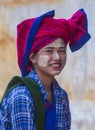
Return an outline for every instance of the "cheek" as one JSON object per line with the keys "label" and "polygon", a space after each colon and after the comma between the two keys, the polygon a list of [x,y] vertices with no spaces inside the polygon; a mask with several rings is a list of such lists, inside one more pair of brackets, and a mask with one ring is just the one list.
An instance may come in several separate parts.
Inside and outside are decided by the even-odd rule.
{"label": "cheek", "polygon": [[45,67],[47,64],[49,60],[49,57],[47,55],[43,55],[39,57],[38,64],[41,66]]}
{"label": "cheek", "polygon": [[62,56],[62,60],[64,64],[66,64],[67,58],[66,54],[63,58]]}
{"label": "cheek", "polygon": [[67,56],[64,57],[65,63],[67,59]]}

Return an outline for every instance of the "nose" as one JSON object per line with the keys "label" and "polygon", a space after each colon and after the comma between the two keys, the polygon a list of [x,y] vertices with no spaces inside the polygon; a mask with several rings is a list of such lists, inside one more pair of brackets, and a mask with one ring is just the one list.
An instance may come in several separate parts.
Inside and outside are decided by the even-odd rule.
{"label": "nose", "polygon": [[54,52],[53,55],[53,59],[55,60],[59,60],[60,58],[59,54],[57,53],[59,52]]}

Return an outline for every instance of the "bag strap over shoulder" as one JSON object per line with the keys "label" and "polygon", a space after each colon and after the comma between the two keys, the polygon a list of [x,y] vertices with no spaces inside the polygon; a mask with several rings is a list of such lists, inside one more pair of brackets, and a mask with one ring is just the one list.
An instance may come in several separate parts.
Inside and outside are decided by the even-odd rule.
{"label": "bag strap over shoulder", "polygon": [[17,85],[21,85],[24,84],[28,89],[31,93],[34,101],[34,105],[36,114],[35,119],[36,117],[36,130],[44,130],[45,118],[45,111],[44,104],[42,99],[42,95],[40,91],[40,89],[37,83],[32,79],[28,77],[22,77],[17,76],[13,77],[11,81],[9,83],[2,99],[8,95],[8,94],[13,88],[19,86]]}

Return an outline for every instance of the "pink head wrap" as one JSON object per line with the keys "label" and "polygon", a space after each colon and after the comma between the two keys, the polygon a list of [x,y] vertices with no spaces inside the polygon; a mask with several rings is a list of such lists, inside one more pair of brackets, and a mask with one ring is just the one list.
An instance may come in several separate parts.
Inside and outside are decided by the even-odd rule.
{"label": "pink head wrap", "polygon": [[31,67],[29,64],[29,55],[38,51],[45,46],[51,43],[58,38],[62,38],[66,44],[66,45],[69,44],[71,51],[76,51],[82,47],[90,38],[90,34],[88,33],[87,26],[87,17],[83,9],[79,9],[70,19],[67,20],[65,19],[54,19],[53,17],[55,12],[54,11],[54,10],[40,16],[40,17],[28,19],[20,23],[17,27],[17,48],[18,60],[18,64],[20,68],[23,77],[24,76],[26,75],[29,70],[30,72]]}

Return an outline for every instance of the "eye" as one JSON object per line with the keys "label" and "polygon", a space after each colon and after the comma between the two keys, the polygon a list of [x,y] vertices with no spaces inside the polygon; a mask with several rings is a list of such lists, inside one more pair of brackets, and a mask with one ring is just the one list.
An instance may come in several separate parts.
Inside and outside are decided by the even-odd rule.
{"label": "eye", "polygon": [[44,52],[51,53],[53,52],[53,50],[49,50],[51,49],[47,50]]}
{"label": "eye", "polygon": [[66,54],[66,49],[61,49],[60,48],[59,53],[64,54]]}

